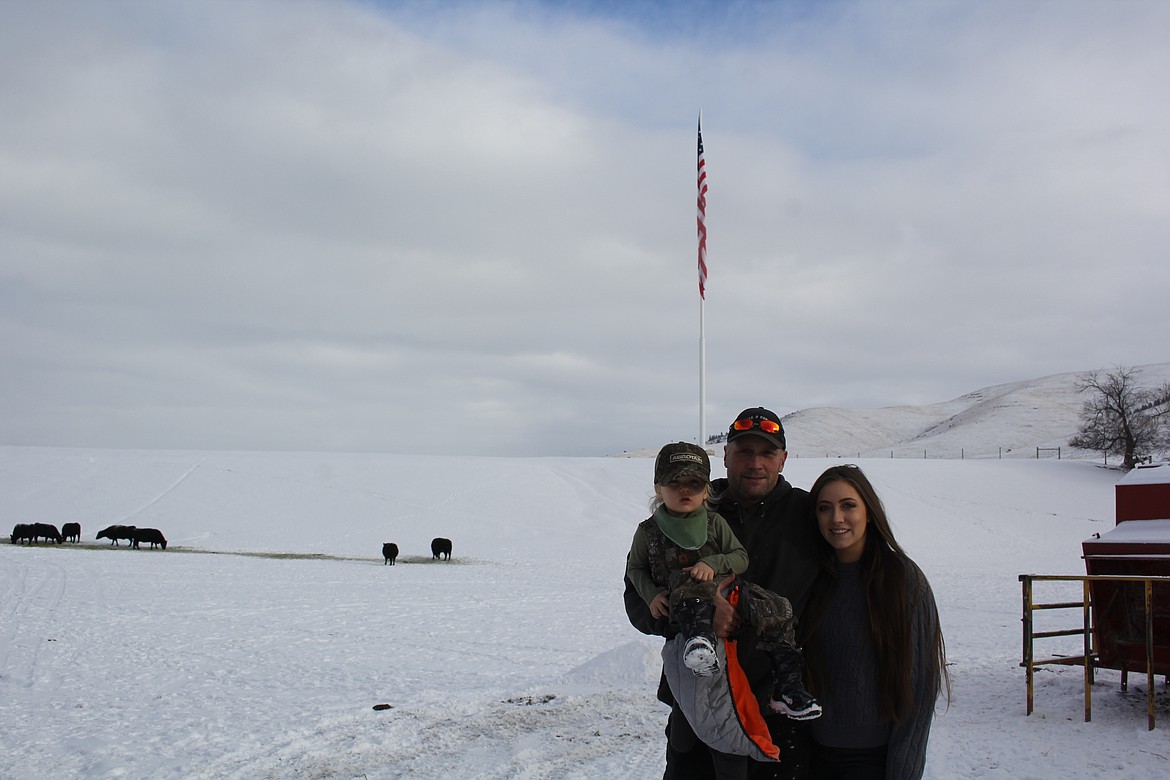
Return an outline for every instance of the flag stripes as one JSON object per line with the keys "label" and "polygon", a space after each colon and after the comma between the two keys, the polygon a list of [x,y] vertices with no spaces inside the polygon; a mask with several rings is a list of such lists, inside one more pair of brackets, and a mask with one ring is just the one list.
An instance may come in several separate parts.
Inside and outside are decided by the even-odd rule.
{"label": "flag stripes", "polygon": [[705,299],[705,288],[707,275],[706,254],[707,231],[705,224],[705,217],[707,186],[703,143],[701,129],[701,116],[698,125],[697,158],[697,185],[698,189],[697,200],[698,261],[698,285],[701,299]]}

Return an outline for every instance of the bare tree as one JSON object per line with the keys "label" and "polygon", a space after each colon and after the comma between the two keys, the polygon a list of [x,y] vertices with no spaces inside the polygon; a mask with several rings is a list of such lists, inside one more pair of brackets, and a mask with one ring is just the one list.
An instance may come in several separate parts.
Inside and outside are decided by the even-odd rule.
{"label": "bare tree", "polygon": [[1123,456],[1123,468],[1131,469],[1145,456],[1167,446],[1167,433],[1170,428],[1170,383],[1155,389],[1140,388],[1137,383],[1138,369],[1116,366],[1114,370],[1105,374],[1095,371],[1087,374],[1078,381],[1077,388],[1081,393],[1092,393],[1084,403],[1081,414],[1081,425],[1077,433],[1069,442],[1069,446]]}

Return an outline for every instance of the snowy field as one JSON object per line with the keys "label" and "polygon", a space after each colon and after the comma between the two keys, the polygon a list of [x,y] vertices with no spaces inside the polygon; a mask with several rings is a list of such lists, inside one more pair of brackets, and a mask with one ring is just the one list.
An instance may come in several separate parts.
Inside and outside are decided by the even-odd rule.
{"label": "snowy field", "polygon": [[[624,558],[634,526],[647,515],[652,462],[643,458],[474,458],[371,455],[101,451],[1,447],[0,512],[7,523],[78,521],[84,529],[81,545],[0,546],[0,778],[631,778],[661,776],[666,709],[654,700],[660,641],[639,634],[626,622],[621,597]],[[1077,460],[861,460],[885,499],[898,537],[930,578],[939,601],[954,682],[953,702],[939,707],[928,754],[927,778],[1149,778],[1170,776],[1170,699],[1159,691],[1157,731],[1146,731],[1144,677],[1120,694],[1118,673],[1103,670],[1097,677],[1092,724],[1082,722],[1080,670],[1046,667],[1037,674],[1036,713],[1026,718],[1020,620],[1020,573],[1081,574],[1080,542],[1113,526],[1116,472]],[[112,548],[94,534],[110,523],[158,527],[171,543],[166,551]],[[804,488],[833,460],[791,458],[785,476]],[[451,562],[431,562],[428,541],[436,535],[454,540]],[[384,566],[379,551],[383,541],[395,541],[403,551],[396,567]]]}

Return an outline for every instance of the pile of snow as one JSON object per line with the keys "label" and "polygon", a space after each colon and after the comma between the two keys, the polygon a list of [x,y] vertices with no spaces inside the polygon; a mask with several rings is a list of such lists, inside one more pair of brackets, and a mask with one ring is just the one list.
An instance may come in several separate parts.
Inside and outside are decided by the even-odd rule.
{"label": "pile of snow", "polygon": [[[81,521],[84,541],[78,545],[0,546],[0,778],[19,780],[48,777],[257,778],[309,777],[648,778],[662,773],[664,707],[655,701],[660,640],[638,634],[623,615],[621,574],[632,531],[648,510],[652,463],[634,458],[480,458],[268,453],[137,452],[0,447],[0,512],[11,523]],[[1020,573],[1081,573],[1080,542],[1113,526],[1115,472],[1085,461],[881,459],[861,461],[885,498],[899,539],[928,575],[938,598],[954,680],[953,701],[941,704],[929,748],[927,778],[1147,778],[1167,775],[1170,701],[1159,691],[1159,730],[1146,732],[1144,682],[1138,679],[1121,695],[1116,672],[1096,676],[1093,723],[1082,723],[1080,670],[1045,667],[1038,674],[1035,714],[1027,718],[1020,655]],[[166,552],[113,547],[94,539],[97,530],[112,523],[159,527],[171,542]],[[784,472],[797,485],[808,486],[833,460],[792,458]],[[428,542],[436,535],[454,540],[452,562],[431,562]],[[394,540],[403,550],[397,566],[383,566],[380,546]]]}

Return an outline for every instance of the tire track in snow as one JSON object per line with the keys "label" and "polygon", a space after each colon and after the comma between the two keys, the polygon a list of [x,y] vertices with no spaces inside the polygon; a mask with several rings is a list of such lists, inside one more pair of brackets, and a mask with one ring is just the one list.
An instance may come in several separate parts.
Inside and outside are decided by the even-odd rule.
{"label": "tire track in snow", "polygon": [[[583,505],[590,507],[596,514],[608,513],[621,517],[631,514],[631,508],[623,492],[599,490],[597,485],[606,483],[593,475],[583,475],[579,467],[553,466],[548,469],[550,474],[566,483],[574,496],[578,496]],[[647,478],[645,488],[647,496],[653,495],[653,489]],[[634,507],[632,516],[637,516],[643,507]]]}
{"label": "tire track in snow", "polygon": [[15,645],[20,628],[24,624],[28,609],[26,594],[28,590],[29,567],[22,562],[7,561],[0,573],[0,680],[8,676],[9,657]]}
{"label": "tire track in snow", "polygon": [[7,562],[5,566],[3,609],[3,618],[0,622],[0,677],[13,679],[25,687],[31,687],[36,679],[39,660],[49,641],[55,641],[54,637],[46,636],[46,631],[54,622],[53,617],[62,601],[66,586],[67,570],[63,566],[53,563],[31,567],[22,562]]}
{"label": "tire track in snow", "polygon": [[157,504],[169,494],[175,490],[197,470],[204,463],[205,457],[190,468],[178,478],[175,482],[153,498],[137,509],[127,514],[118,520],[116,524],[124,524],[129,520],[143,513],[151,507]]}

